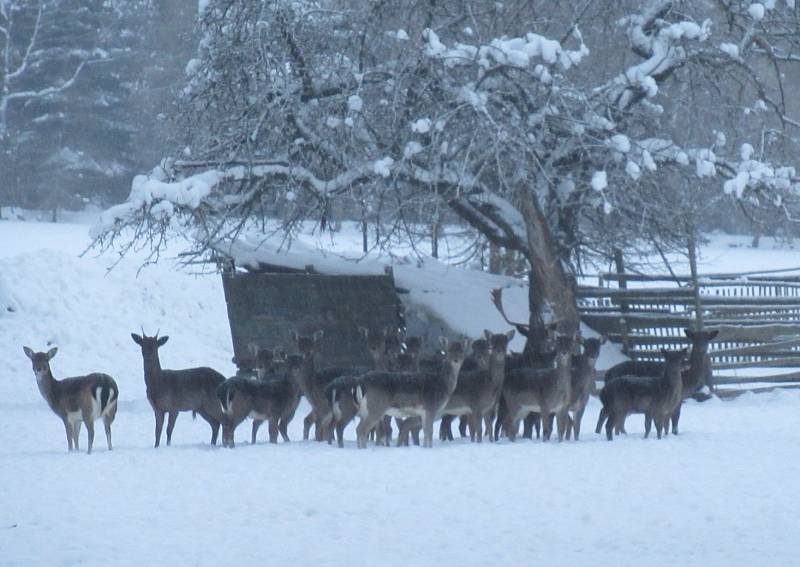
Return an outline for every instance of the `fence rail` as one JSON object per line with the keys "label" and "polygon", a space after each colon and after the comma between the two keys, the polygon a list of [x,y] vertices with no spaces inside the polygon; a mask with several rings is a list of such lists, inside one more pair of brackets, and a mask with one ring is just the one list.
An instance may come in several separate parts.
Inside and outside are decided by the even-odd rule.
{"label": "fence rail", "polygon": [[[772,388],[800,386],[800,370],[800,272],[800,268],[787,269],[733,274],[685,275],[645,275],[620,272],[595,275],[598,286],[580,286],[577,291],[580,311],[585,323],[608,336],[611,341],[621,344],[625,353],[635,359],[647,360],[660,359],[660,349],[690,345],[682,330],[702,325],[704,329],[720,331],[710,348],[716,385],[774,384],[772,387],[757,387],[753,391],[764,391]],[[729,390],[728,395],[735,395],[740,390]]]}

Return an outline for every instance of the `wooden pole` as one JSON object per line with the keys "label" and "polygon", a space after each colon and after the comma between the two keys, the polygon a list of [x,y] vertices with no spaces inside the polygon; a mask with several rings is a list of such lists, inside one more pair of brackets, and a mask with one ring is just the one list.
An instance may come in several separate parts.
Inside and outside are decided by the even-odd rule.
{"label": "wooden pole", "polygon": [[702,330],[704,324],[703,319],[703,311],[700,293],[700,288],[696,257],[697,249],[696,240],[693,232],[691,233],[688,240],[688,249],[691,277],[693,289],[692,291],[694,300],[695,316],[697,331]]}
{"label": "wooden pole", "polygon": [[[628,355],[630,350],[628,324],[626,315],[629,311],[629,304],[625,301],[620,303],[622,330],[622,349],[624,354]],[[614,258],[615,268],[618,276],[617,278],[618,288],[623,289],[627,289],[627,280],[624,276],[625,272],[625,265],[622,250],[618,248],[614,248]]]}

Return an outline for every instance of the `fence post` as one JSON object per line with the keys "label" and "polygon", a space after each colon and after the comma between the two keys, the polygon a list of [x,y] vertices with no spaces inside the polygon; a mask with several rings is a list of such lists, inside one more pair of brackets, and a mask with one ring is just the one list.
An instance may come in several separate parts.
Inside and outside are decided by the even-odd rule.
{"label": "fence post", "polygon": [[[629,311],[629,305],[627,301],[621,301],[620,304],[622,326],[622,350],[624,354],[628,355],[630,350],[628,324],[626,315]],[[618,248],[614,248],[614,261],[617,274],[617,283],[619,289],[627,289],[627,280],[624,276],[625,272],[625,265],[622,250]]]}
{"label": "fence post", "polygon": [[688,250],[692,284],[693,288],[693,293],[695,312],[695,318],[698,332],[703,329],[703,312],[700,292],[700,288],[697,265],[696,249],[696,241],[693,233],[689,235],[688,244]]}

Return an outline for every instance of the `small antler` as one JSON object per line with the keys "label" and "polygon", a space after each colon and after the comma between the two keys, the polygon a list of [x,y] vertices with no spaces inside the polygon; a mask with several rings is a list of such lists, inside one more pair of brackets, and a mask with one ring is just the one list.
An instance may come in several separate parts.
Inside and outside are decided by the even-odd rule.
{"label": "small antler", "polygon": [[524,324],[511,321],[507,316],[502,305],[502,288],[495,288],[491,290],[492,302],[503,318],[506,323],[516,328],[523,336],[528,337],[530,329],[529,325]]}

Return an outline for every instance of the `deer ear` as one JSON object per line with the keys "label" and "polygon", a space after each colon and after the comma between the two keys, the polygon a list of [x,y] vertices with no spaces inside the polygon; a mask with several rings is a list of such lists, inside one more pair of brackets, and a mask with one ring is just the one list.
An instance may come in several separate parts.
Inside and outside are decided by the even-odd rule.
{"label": "deer ear", "polygon": [[322,330],[317,330],[313,335],[314,342],[316,343],[322,340],[324,336],[324,331]]}
{"label": "deer ear", "polygon": [[662,348],[661,347],[660,351],[662,355],[666,357],[668,351],[666,349]]}
{"label": "deer ear", "polygon": [[170,336],[164,336],[159,338],[157,343],[158,347],[160,347],[164,345],[168,341],[169,337]]}
{"label": "deer ear", "polygon": [[695,333],[689,329],[688,328],[683,330],[686,336],[690,339],[694,339],[695,335]]}
{"label": "deer ear", "polygon": [[57,347],[53,347],[47,352],[47,356],[48,360],[52,359],[56,354],[58,350],[58,348]]}
{"label": "deer ear", "polygon": [[292,340],[292,341],[297,342],[299,338],[299,336],[296,330],[292,329],[290,330],[289,331],[289,335]]}
{"label": "deer ear", "polygon": [[131,333],[131,336],[134,342],[139,345],[141,346],[142,344],[142,337],[139,335],[135,333]]}
{"label": "deer ear", "polygon": [[359,326],[358,329],[359,333],[363,339],[367,340],[369,336],[369,331],[366,327],[362,326]]}
{"label": "deer ear", "polygon": [[714,339],[715,338],[719,335],[719,330],[714,330],[716,331],[711,331],[709,334],[709,341]]}
{"label": "deer ear", "polygon": [[600,336],[600,343],[601,345],[605,344],[608,340],[608,339],[607,335],[604,334]]}
{"label": "deer ear", "polygon": [[507,340],[510,342],[514,338],[515,334],[515,330],[513,329],[506,333]]}
{"label": "deer ear", "polygon": [[439,339],[439,344],[442,349],[442,350],[446,350],[448,346],[449,343],[448,339],[444,336],[440,336]]}
{"label": "deer ear", "polygon": [[26,356],[32,360],[33,359],[33,355],[34,353],[31,348],[27,347],[28,346],[23,346],[23,350],[26,355]]}
{"label": "deer ear", "polygon": [[258,354],[258,346],[254,343],[250,342],[252,343],[248,343],[248,350],[253,356],[257,356]]}
{"label": "deer ear", "polygon": [[491,341],[492,333],[487,329],[485,329],[483,333],[485,338],[487,341]]}
{"label": "deer ear", "polygon": [[274,350],[273,355],[276,360],[286,361],[286,353],[283,347],[276,347]]}

